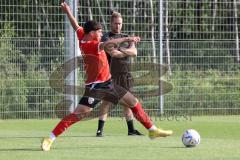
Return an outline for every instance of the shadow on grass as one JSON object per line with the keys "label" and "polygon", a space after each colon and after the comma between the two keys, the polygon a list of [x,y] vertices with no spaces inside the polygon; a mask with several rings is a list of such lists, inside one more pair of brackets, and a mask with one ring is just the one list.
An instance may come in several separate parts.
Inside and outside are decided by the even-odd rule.
{"label": "shadow on grass", "polygon": [[[0,139],[41,139],[45,136],[38,137],[36,137],[34,136],[35,137],[28,136],[9,136],[5,137],[0,137]],[[61,136],[61,138],[72,138],[77,137],[75,138],[86,137],[97,137],[95,135],[89,136],[85,135],[87,136],[84,135],[80,136],[82,135],[78,136]]]}
{"label": "shadow on grass", "polygon": [[[40,147],[38,148],[3,148],[1,149],[0,147],[0,152],[19,152],[17,151],[23,152],[21,151],[31,152],[35,151],[39,152],[39,151],[43,152]],[[126,149],[126,146],[118,146],[114,145],[116,146],[108,145],[97,145],[99,146],[89,145],[91,146],[87,146],[87,148],[98,149],[110,149],[115,148],[119,149],[124,148]],[[86,146],[70,147],[58,147],[56,146],[51,149],[52,150],[59,150],[57,151],[66,150],[77,150],[82,149],[80,148],[86,149]],[[181,146],[167,146],[165,147],[160,147],[158,148],[177,149],[188,149],[187,147]],[[132,146],[136,149],[141,149],[144,147],[142,146]],[[40,138],[38,137],[30,137],[33,138]],[[23,138],[22,136],[21,138]]]}
{"label": "shadow on grass", "polygon": [[[114,145],[116,146],[108,145],[101,145],[103,146],[99,145],[101,146],[87,146],[87,148],[96,149],[120,149],[124,148],[124,149],[128,148],[125,146],[118,146]],[[78,149],[76,150],[82,149],[80,148],[86,149],[86,146],[80,146],[76,147],[53,147],[52,150],[74,150]],[[166,149],[188,149],[187,147],[181,146],[167,146],[165,147],[158,147],[163,149],[165,148]],[[141,146],[133,146],[135,150],[136,149],[142,149],[145,147]]]}
{"label": "shadow on grass", "polygon": [[[8,148],[0,149],[0,152],[24,152],[22,151],[27,152],[43,152],[40,147],[38,148]],[[65,147],[61,148],[57,147],[56,148],[54,147],[50,150],[58,150],[58,151],[62,150],[71,149],[75,149],[80,150],[78,149],[84,148],[84,149],[87,147]],[[88,148],[97,149],[107,149],[107,148],[109,149],[113,147],[114,146],[91,146]],[[175,146],[173,147],[158,147],[160,148],[175,149],[186,149],[186,147],[179,147]],[[126,146],[118,146],[115,148],[126,148]],[[133,147],[137,149],[138,148],[143,148],[139,146],[140,147]]]}
{"label": "shadow on grass", "polygon": [[0,149],[0,152],[12,152],[21,151],[19,152],[25,151],[29,152],[30,151],[42,151],[41,148],[3,148],[5,149]]}

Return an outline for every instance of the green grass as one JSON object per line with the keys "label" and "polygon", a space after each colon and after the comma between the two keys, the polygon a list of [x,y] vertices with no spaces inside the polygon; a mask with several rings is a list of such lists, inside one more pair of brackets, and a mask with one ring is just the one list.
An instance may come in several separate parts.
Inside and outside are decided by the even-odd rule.
{"label": "green grass", "polygon": [[[77,159],[82,160],[177,160],[230,160],[239,159],[240,153],[240,116],[202,116],[200,117],[191,117],[191,120],[181,119],[156,121],[157,126],[161,124],[162,128],[170,129],[174,130],[174,135],[170,137],[166,138],[151,140],[146,136],[138,137],[132,137],[126,136],[126,124],[124,120],[120,119],[108,119],[105,129],[105,137],[101,138],[95,137],[96,128],[97,124],[97,120],[84,121],[73,126],[57,139],[53,145],[52,150],[48,152],[44,152],[40,150],[40,142],[43,137],[49,134],[49,133],[59,120],[0,120],[0,159],[3,160],[58,160],[73,160]],[[186,148],[182,145],[181,138],[182,133],[189,128],[193,128],[200,132],[201,137],[201,141],[200,145],[194,148]],[[136,123],[135,126],[147,135],[147,132],[140,124]]]}

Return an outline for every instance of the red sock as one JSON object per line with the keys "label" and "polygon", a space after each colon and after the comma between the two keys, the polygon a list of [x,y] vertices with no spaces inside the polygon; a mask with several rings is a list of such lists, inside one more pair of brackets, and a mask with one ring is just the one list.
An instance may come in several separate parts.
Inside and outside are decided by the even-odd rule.
{"label": "red sock", "polygon": [[147,129],[151,128],[153,125],[153,123],[148,115],[143,109],[140,103],[138,103],[140,102],[136,103],[136,105],[132,108],[131,109],[133,113],[135,118]]}
{"label": "red sock", "polygon": [[66,116],[58,123],[58,124],[52,132],[56,137],[63,133],[65,130],[73,124],[81,120],[76,116],[78,115],[74,114],[70,114]]}

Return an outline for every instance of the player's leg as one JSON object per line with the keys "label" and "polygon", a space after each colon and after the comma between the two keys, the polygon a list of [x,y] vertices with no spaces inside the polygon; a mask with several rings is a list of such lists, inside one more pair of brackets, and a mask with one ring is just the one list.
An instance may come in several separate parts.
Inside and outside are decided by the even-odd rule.
{"label": "player's leg", "polygon": [[140,135],[138,136],[144,135],[136,129],[135,130],[134,123],[134,117],[132,112],[130,108],[126,107],[123,107],[123,110],[125,117],[128,129],[128,135],[131,136]]}
{"label": "player's leg", "polygon": [[144,110],[142,107],[141,103],[139,103],[137,99],[129,92],[128,92],[120,99],[120,103],[121,102],[128,105],[128,106],[132,111],[134,116],[145,128],[149,130],[149,137],[153,139],[153,138],[160,137],[164,137],[168,136],[172,134],[172,131],[170,130],[163,130],[158,128],[154,125],[152,121],[148,115]]}
{"label": "player's leg", "polygon": [[54,140],[72,125],[77,122],[81,120],[91,113],[92,109],[92,108],[89,107],[84,105],[79,104],[77,108],[75,109],[73,113],[69,114],[62,119],[56,126],[52,131],[50,134],[50,136],[43,139],[42,144],[41,146],[43,151],[49,151]]}
{"label": "player's leg", "polygon": [[107,114],[109,109],[112,104],[111,102],[106,101],[102,101],[102,103],[99,107],[99,112],[101,113],[99,113],[98,128],[96,134],[97,137],[102,137],[103,135],[103,131],[104,125],[106,121],[108,114]]}
{"label": "player's leg", "polygon": [[143,135],[143,134],[134,128],[134,117],[132,112],[130,108],[128,107],[123,107],[123,109],[124,117],[125,117],[128,129],[128,135],[130,136],[139,135]]}
{"label": "player's leg", "polygon": [[74,111],[74,112],[64,117],[53,130],[51,134],[50,138],[53,140],[61,134],[68,128],[75,123],[83,119],[89,115],[91,112],[92,110],[93,109],[87,106],[83,105],[80,104]]}
{"label": "player's leg", "polygon": [[143,126],[148,129],[152,127],[153,125],[153,124],[149,117],[142,108],[141,105],[135,97],[129,92],[127,92],[120,100],[121,104],[125,104],[125,106],[130,108],[131,109],[133,113],[135,118],[141,123],[142,123]]}
{"label": "player's leg", "polygon": [[[114,84],[118,85],[126,89],[126,90],[131,92],[133,88],[133,80],[132,75],[128,72],[121,72],[123,73],[113,74],[112,76]],[[128,107],[123,107],[123,113],[126,120],[127,125],[128,129],[128,134],[129,136],[140,135],[144,135],[138,131],[134,127],[134,117],[132,112],[130,108]],[[125,105],[124,103],[123,105]]]}
{"label": "player's leg", "polygon": [[41,146],[43,151],[49,151],[51,147],[52,144],[56,138],[57,137],[62,134],[65,130],[75,123],[83,119],[89,115],[94,107],[101,101],[91,97],[83,96],[80,101],[78,106],[77,107],[74,111],[74,112],[64,117],[56,126],[52,131],[50,134],[50,136],[43,139],[42,144]]}
{"label": "player's leg", "polygon": [[135,96],[132,95],[132,94],[122,87],[118,85],[113,84],[111,83],[113,82],[110,81],[97,85],[93,88],[92,89],[92,93],[93,91],[97,94],[94,95],[98,96],[95,98],[100,98],[113,103],[114,104],[118,104],[116,103],[120,102],[124,104],[132,110],[134,116],[145,128],[149,130],[149,137],[152,138],[160,137],[164,137],[168,136],[172,134],[172,131],[165,131],[157,128],[153,123],[148,115],[143,109],[141,105],[138,101]]}

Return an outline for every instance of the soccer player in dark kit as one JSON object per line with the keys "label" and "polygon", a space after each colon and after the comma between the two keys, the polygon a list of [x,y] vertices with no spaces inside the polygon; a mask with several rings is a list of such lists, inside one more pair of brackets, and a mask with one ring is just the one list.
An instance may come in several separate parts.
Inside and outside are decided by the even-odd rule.
{"label": "soccer player in dark kit", "polygon": [[[138,55],[136,49],[128,50],[128,51],[130,55],[125,54],[125,56],[121,58],[117,57],[112,57],[107,53],[109,65],[110,65],[110,70],[112,77],[113,83],[119,85],[124,88],[130,92],[131,92],[133,88],[132,83],[133,83],[132,76],[130,73],[130,61],[129,56],[134,56]],[[105,42],[111,39],[121,38],[126,37],[128,37],[128,35],[121,33],[123,22],[123,21],[122,17],[120,13],[113,11],[110,20],[110,27],[111,31],[104,34],[102,38],[102,42]],[[129,136],[134,135],[144,135],[134,128],[133,120],[134,118],[133,114],[130,108],[128,107],[123,107],[123,111],[126,121],[128,129],[128,134]],[[96,135],[98,137],[102,137],[103,135],[103,130],[107,117],[107,113],[111,103],[102,103],[100,107],[100,110],[102,113],[105,112],[105,114],[99,116],[98,127]],[[125,45],[129,45],[127,42]],[[121,52],[121,49],[117,51]],[[134,43],[129,44],[134,45]]]}

